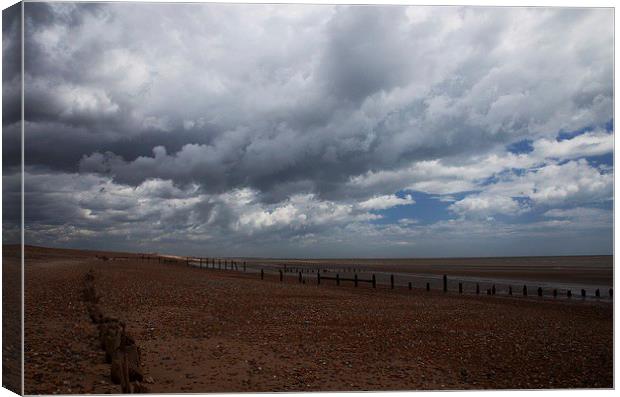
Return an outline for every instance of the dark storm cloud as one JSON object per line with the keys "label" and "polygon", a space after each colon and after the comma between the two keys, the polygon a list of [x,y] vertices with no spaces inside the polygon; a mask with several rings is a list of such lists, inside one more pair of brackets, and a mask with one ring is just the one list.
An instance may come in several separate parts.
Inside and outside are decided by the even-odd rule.
{"label": "dark storm cloud", "polygon": [[404,8],[396,7],[373,8],[369,7],[359,7],[351,9],[339,9],[327,25],[328,42],[326,50],[323,56],[322,71],[325,75],[325,83],[329,92],[342,99],[351,101],[356,104],[378,91],[388,91],[400,84],[406,83],[410,75],[415,72],[415,64],[421,60],[402,54],[410,52],[410,46],[414,39],[410,34]]}
{"label": "dark storm cloud", "polygon": [[[505,151],[506,145],[526,139],[543,144],[561,131],[592,130],[591,140],[607,154],[606,135],[598,130],[612,119],[612,14],[607,10],[563,10],[543,9],[252,5],[27,3],[26,8],[26,159],[31,189],[40,193],[29,220],[39,225],[38,239],[46,240],[55,233],[84,242],[101,234],[117,242],[117,236],[131,234],[145,239],[210,241],[220,247],[252,236],[253,242],[295,239],[295,245],[323,241],[321,235],[349,232],[347,223],[373,220],[370,210],[404,204],[393,193],[410,189],[432,194],[477,193],[450,208],[451,213],[464,219],[482,219],[499,211],[521,213],[512,196],[536,194],[528,186],[542,183],[533,176],[509,181],[522,186],[521,192],[499,183],[492,198],[481,181],[512,168],[549,166],[545,153],[531,159],[511,158]],[[609,182],[602,169],[576,162],[573,169],[598,181],[557,199],[579,205],[608,196]],[[76,194],[49,191],[57,184],[70,185]],[[43,191],[31,185],[54,179]],[[73,221],[53,221],[54,213]],[[535,196],[537,202],[551,202],[551,198]],[[584,154],[582,146],[569,149]]]}
{"label": "dark storm cloud", "polygon": [[[470,154],[472,150],[496,147],[522,135],[530,136],[536,120],[518,114],[500,114],[498,120],[492,120],[492,107],[503,97],[483,92],[480,107],[455,103],[484,80],[480,76],[502,64],[498,54],[485,57],[488,62],[478,62],[478,55],[501,51],[504,23],[510,22],[509,13],[488,9],[478,15],[469,11],[436,14],[416,22],[415,11],[402,7],[316,7],[301,20],[286,17],[286,8],[267,31],[259,13],[249,26],[217,29],[216,18],[225,17],[233,23],[248,18],[244,11],[262,7],[179,5],[164,15],[159,5],[141,5],[139,18],[130,5],[88,6],[69,4],[36,4],[27,5],[27,117],[32,144],[28,146],[28,162],[73,172],[82,160],[82,172],[106,168],[119,182],[137,185],[150,177],[169,178],[179,184],[200,183],[206,191],[219,192],[242,186],[252,187],[277,200],[291,193],[282,186],[301,187],[335,199],[340,184],[363,172],[399,168],[414,160]],[[451,31],[446,28],[448,16],[463,24],[465,17],[474,20]],[[50,141],[56,137],[66,142],[61,151],[50,151]],[[93,164],[98,158],[108,163],[106,151],[115,157],[113,168]],[[585,108],[593,108],[591,94],[578,96]],[[290,30],[293,22],[307,27],[308,34]],[[155,158],[152,153],[156,146],[164,146],[166,154]],[[173,28],[171,32],[159,31],[152,26]],[[435,117],[437,110],[448,113],[445,117]],[[608,122],[607,116],[589,123]]]}

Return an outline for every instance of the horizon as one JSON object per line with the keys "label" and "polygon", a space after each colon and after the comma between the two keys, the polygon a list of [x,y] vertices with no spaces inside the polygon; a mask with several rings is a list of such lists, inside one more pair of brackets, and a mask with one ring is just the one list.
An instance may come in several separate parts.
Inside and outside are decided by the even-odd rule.
{"label": "horizon", "polygon": [[[430,259],[434,260],[439,259],[486,259],[519,258],[551,258],[574,257],[613,257],[613,254],[582,254],[578,255],[527,255],[505,256],[477,256],[462,257],[457,256],[443,257],[282,257],[250,256],[202,256],[198,255],[194,256],[189,256],[191,258],[205,257],[212,258],[250,259],[291,260],[315,260],[319,261],[332,260],[349,260],[403,260],[412,259],[419,260]],[[161,252],[120,251],[92,248],[57,247],[51,246],[40,246],[28,244],[24,244],[24,249],[28,248],[51,249],[96,252],[123,253],[137,255],[162,255],[182,257],[188,257],[188,256],[175,253]],[[22,246],[19,244],[3,244],[3,246]]]}
{"label": "horizon", "polygon": [[[613,9],[425,6],[109,3],[34,3],[24,3],[25,93],[25,244],[86,249],[104,246],[113,251],[174,252],[195,256],[208,251],[219,257],[304,258],[470,258],[613,255]],[[21,85],[19,65],[6,62],[3,87],[5,144],[3,186],[6,198],[21,188],[20,155],[7,149],[17,145],[21,118],[15,94]],[[6,60],[21,50],[19,22],[4,18],[3,49]],[[19,239],[18,206],[5,198],[3,231],[6,241]]]}

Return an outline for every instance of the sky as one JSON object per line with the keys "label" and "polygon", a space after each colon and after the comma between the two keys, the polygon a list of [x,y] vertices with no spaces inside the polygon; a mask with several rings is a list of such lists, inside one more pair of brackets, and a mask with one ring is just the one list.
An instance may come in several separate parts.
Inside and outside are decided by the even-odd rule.
{"label": "sky", "polygon": [[[613,245],[613,9],[281,5],[25,3],[25,205],[26,243],[47,246],[174,253],[179,255],[305,257],[419,257],[612,254]],[[19,186],[19,156],[5,154],[4,189]],[[19,92],[19,74],[5,73],[3,95]],[[9,112],[2,122],[6,132],[19,130],[19,112]],[[4,54],[18,44],[5,22]]]}

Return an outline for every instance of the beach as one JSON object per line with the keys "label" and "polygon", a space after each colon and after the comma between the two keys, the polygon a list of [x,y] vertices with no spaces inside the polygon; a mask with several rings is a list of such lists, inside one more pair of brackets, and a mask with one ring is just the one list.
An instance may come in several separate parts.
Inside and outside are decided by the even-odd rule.
{"label": "beach", "polygon": [[[519,389],[613,387],[613,304],[611,299],[590,300],[476,295],[415,288],[361,285],[325,283],[317,285],[310,276],[300,284],[296,276],[287,276],[281,283],[277,274],[267,273],[263,280],[254,272],[207,269],[189,266],[184,262],[143,261],[139,255],[26,247],[25,278],[25,393],[120,393],[120,386],[110,382],[110,368],[99,345],[97,327],[91,321],[81,294],[85,274],[92,269],[103,312],[123,320],[140,349],[144,382],[149,392],[225,392],[395,390]],[[124,260],[110,260],[116,256],[126,256]]]}

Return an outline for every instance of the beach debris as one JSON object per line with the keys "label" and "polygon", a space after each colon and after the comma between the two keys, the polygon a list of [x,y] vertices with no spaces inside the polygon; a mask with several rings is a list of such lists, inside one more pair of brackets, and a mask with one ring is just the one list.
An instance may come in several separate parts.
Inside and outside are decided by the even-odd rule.
{"label": "beach debris", "polygon": [[120,384],[122,393],[148,393],[148,388],[142,382],[144,378],[141,368],[141,357],[140,350],[135,341],[126,331],[125,323],[116,318],[105,316],[98,305],[99,299],[95,289],[95,277],[92,269],[85,276],[85,287],[83,291],[83,298],[86,303],[87,311],[92,322],[98,326],[100,346],[105,352],[105,361],[110,364],[110,378],[114,384]]}

